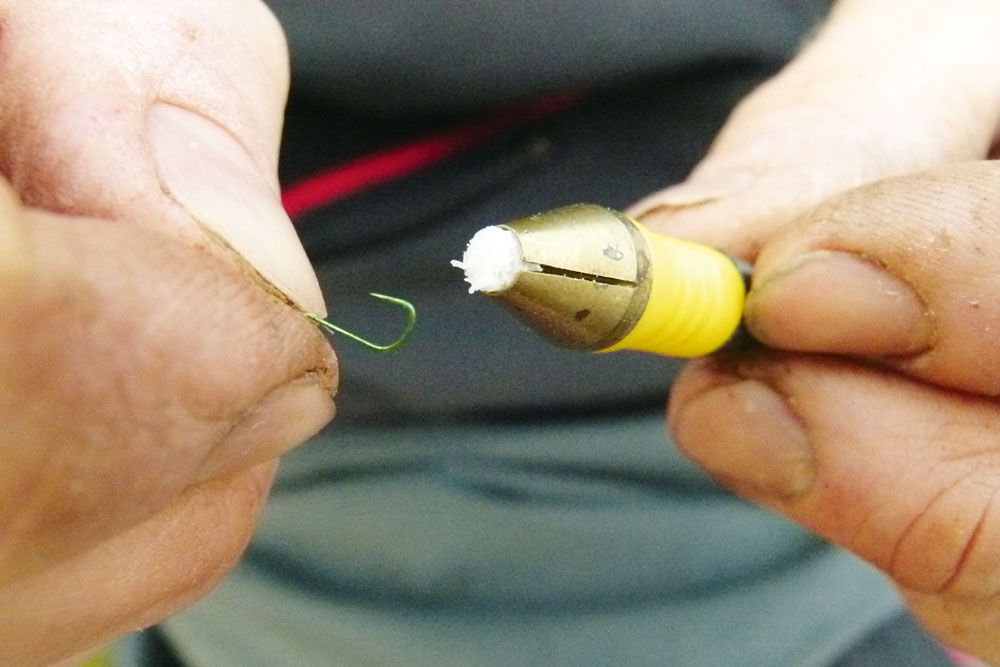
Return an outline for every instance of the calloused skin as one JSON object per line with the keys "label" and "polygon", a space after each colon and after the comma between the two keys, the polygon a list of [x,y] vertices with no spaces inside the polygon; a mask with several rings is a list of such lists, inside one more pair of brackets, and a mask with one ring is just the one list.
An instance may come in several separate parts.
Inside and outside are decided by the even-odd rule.
{"label": "calloused skin", "polygon": [[338,366],[325,338],[301,311],[324,311],[315,278],[280,209],[275,167],[289,70],[283,36],[273,16],[257,1],[0,0],[0,285],[0,630],[0,666],[46,665],[76,655],[170,614],[209,590],[242,553],[267,493],[278,455],[308,438],[332,417]]}
{"label": "calloused skin", "polygon": [[[0,0],[0,169],[11,185],[0,191],[0,446],[0,665],[40,665],[62,660],[168,615],[208,590],[240,555],[265,496],[276,456],[306,438],[331,417],[336,365],[329,347],[299,311],[323,309],[311,273],[274,210],[276,153],[287,77],[285,46],[273,18],[255,1]],[[729,487],[865,557],[895,580],[918,618],[945,642],[1000,664],[1000,516],[994,503],[1000,484],[1000,369],[997,258],[1000,250],[1000,169],[988,161],[1000,117],[998,6],[985,0],[840,0],[825,27],[786,69],[741,104],[689,181],[645,199],[632,211],[660,231],[711,243],[757,263],[746,323],[767,348],[690,363],[674,388],[669,409],[671,428],[686,453]]]}

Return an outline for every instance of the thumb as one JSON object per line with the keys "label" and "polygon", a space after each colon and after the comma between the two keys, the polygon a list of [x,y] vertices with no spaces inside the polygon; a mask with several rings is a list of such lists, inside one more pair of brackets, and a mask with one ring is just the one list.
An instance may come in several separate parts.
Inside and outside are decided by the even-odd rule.
{"label": "thumb", "polygon": [[1000,5],[971,0],[945,4],[931,0],[841,0],[815,38],[784,70],[745,99],[734,111],[707,154],[685,182],[652,195],[634,206],[630,213],[663,233],[702,241],[752,261],[768,236],[795,215],[836,193],[881,178],[919,171],[946,163],[986,157],[997,126],[1000,88],[992,71],[1000,46],[992,31],[1000,20]]}
{"label": "thumb", "polygon": [[266,287],[304,310],[325,312],[317,281],[280,202],[276,175],[278,147],[288,82],[287,53],[280,28],[262,3],[234,0],[206,3],[190,0],[169,3],[108,1],[82,4],[65,0],[18,2],[4,12],[5,63],[0,73],[0,141],[4,146],[0,167],[27,205],[62,213],[145,225],[243,265]]}

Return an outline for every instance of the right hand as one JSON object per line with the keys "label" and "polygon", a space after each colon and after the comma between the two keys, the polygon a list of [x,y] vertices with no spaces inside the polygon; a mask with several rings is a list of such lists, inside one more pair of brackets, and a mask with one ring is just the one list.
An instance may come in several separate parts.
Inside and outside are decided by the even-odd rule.
{"label": "right hand", "polygon": [[914,615],[945,642],[1000,664],[1000,447],[1000,295],[1000,167],[989,160],[1000,120],[1000,41],[1000,4],[975,0],[841,0],[819,35],[791,64],[737,107],[707,156],[685,183],[651,196],[633,212],[658,231],[716,245],[757,264],[744,318],[750,331],[766,346],[689,363],[672,388],[669,413],[676,441],[689,456],[730,489],[851,550],[885,572],[899,588]]}

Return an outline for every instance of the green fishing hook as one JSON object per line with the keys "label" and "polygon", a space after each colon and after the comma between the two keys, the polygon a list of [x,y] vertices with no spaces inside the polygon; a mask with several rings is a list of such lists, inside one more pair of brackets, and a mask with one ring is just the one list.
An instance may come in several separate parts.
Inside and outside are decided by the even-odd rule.
{"label": "green fishing hook", "polygon": [[313,313],[305,313],[306,317],[330,332],[340,334],[372,350],[382,352],[397,349],[407,340],[416,323],[416,309],[412,303],[400,298],[378,293],[370,293],[371,297],[399,306],[407,312],[407,322],[404,329],[394,342],[384,345],[379,345],[346,330]]}

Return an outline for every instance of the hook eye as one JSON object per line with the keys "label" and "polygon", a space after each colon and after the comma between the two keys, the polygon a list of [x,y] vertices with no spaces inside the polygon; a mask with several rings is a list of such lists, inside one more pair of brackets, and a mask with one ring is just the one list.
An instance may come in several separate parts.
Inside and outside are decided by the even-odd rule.
{"label": "hook eye", "polygon": [[400,298],[378,293],[369,293],[374,298],[394,305],[406,311],[407,315],[407,322],[401,334],[392,342],[384,345],[375,343],[342,328],[313,313],[307,313],[304,315],[332,334],[340,334],[372,350],[382,352],[394,350],[400,347],[408,338],[415,325],[416,319],[416,309],[412,303]]}

